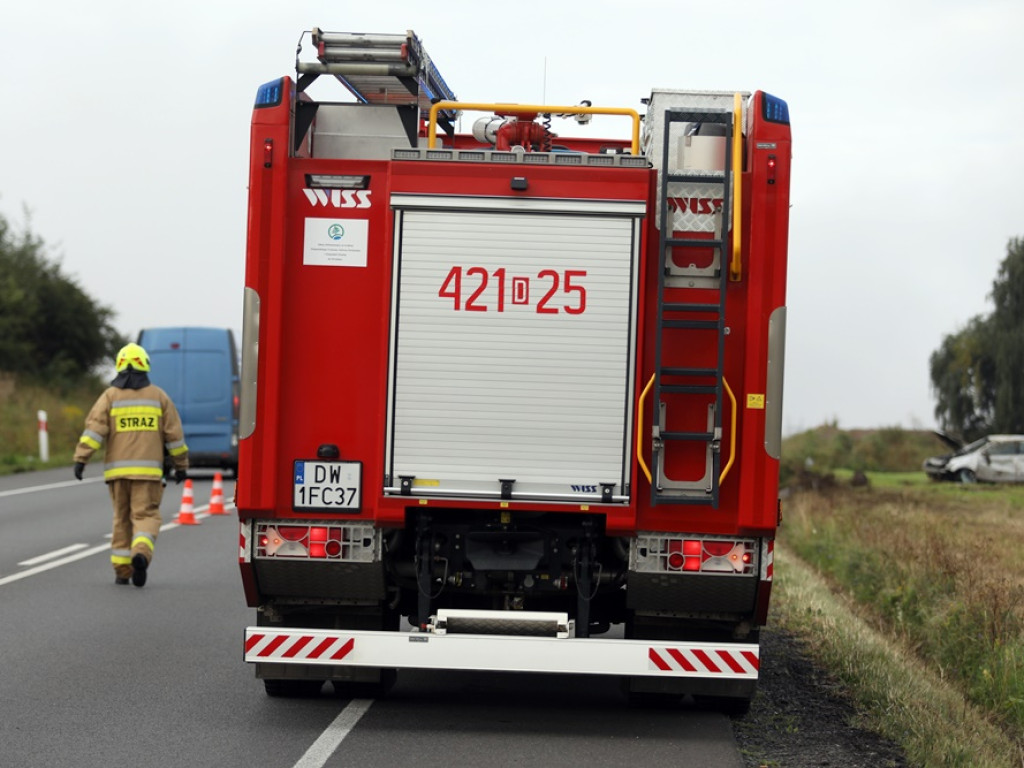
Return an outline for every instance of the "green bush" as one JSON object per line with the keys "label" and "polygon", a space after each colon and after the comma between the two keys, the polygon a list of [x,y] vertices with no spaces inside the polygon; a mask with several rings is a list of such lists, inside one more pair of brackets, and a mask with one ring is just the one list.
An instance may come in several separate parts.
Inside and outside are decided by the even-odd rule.
{"label": "green bush", "polygon": [[786,438],[783,442],[780,480],[784,486],[807,471],[824,474],[840,469],[864,472],[901,472],[920,471],[924,460],[932,456],[947,453],[951,450],[930,430],[905,430],[900,427],[887,427],[875,430],[842,430],[833,422]]}

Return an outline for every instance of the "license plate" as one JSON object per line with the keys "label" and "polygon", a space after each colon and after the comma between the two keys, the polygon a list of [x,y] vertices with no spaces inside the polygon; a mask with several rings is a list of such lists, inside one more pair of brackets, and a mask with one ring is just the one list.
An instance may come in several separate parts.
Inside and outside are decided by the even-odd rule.
{"label": "license plate", "polygon": [[361,507],[361,462],[328,462],[299,460],[294,463],[294,482],[293,509],[347,511],[354,510],[358,511]]}

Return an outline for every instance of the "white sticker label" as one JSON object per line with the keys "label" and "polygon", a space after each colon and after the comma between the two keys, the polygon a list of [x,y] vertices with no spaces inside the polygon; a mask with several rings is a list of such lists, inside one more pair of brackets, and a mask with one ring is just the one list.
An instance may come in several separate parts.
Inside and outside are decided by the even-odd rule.
{"label": "white sticker label", "polygon": [[366,220],[351,219],[305,218],[303,265],[354,267],[366,267],[367,261],[368,224]]}

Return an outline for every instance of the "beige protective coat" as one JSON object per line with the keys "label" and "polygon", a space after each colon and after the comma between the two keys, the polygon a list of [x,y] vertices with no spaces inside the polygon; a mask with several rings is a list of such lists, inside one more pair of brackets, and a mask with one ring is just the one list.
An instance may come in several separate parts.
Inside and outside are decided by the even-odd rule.
{"label": "beige protective coat", "polygon": [[188,450],[184,440],[181,420],[174,404],[161,388],[151,384],[139,389],[123,389],[111,386],[102,393],[86,417],[85,428],[75,451],[74,462],[87,462],[96,450],[105,445],[104,476],[109,488],[114,510],[111,560],[117,577],[128,578],[132,575],[131,557],[138,552],[151,562],[161,521],[159,508],[163,490],[163,463],[165,452],[170,456],[176,470],[188,470]]}

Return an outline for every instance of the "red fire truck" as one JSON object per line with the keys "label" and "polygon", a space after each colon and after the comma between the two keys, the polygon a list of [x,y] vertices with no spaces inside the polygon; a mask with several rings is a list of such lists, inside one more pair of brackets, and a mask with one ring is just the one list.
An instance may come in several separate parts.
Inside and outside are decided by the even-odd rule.
{"label": "red fire truck", "polygon": [[[252,118],[237,509],[240,520],[240,566],[247,604],[257,609],[255,625],[245,629],[244,656],[272,696],[318,692],[324,680],[350,695],[380,695],[402,668],[517,671],[620,676],[631,694],[671,699],[692,693],[739,713],[749,705],[759,673],[759,631],[767,619],[777,525],[791,145],[788,105],[769,93],[655,89],[634,108],[459,102],[414,34],[352,34],[312,30],[302,37],[295,73],[259,87]],[[617,139],[588,136],[600,121]],[[322,88],[338,101],[311,97]]]}

